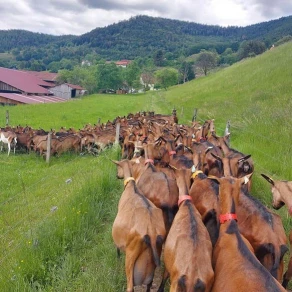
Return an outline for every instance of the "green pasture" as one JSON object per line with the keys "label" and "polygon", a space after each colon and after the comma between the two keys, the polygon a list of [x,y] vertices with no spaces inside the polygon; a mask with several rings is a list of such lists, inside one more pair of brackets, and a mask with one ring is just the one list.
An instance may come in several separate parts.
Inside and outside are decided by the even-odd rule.
{"label": "green pasture", "polygon": [[[124,258],[118,260],[111,236],[111,227],[116,214],[118,200],[122,190],[122,183],[116,179],[116,169],[110,159],[120,159],[119,147],[103,152],[100,156],[65,154],[58,158],[53,156],[49,165],[36,154],[13,153],[8,157],[6,151],[0,154],[0,173],[1,177],[0,192],[0,291],[125,291]],[[26,125],[47,130],[63,127],[80,129],[87,123],[96,124],[99,118],[102,122],[142,110],[153,110],[157,113],[170,114],[175,107],[180,123],[189,124],[195,108],[199,109],[197,119],[202,122],[206,119],[214,118],[217,135],[223,135],[227,119],[231,124],[231,147],[247,154],[251,154],[255,164],[252,193],[266,205],[271,207],[271,195],[269,185],[259,174],[264,173],[276,179],[292,180],[292,133],[291,129],[292,119],[292,44],[288,43],[265,53],[255,58],[248,59],[234,65],[188,83],[170,88],[166,91],[149,92],[145,94],[111,95],[92,95],[64,103],[33,105],[10,106],[0,108],[0,127],[6,126],[6,111],[9,110],[10,126]],[[276,212],[282,217],[286,232],[292,229],[292,220],[285,207]]]}

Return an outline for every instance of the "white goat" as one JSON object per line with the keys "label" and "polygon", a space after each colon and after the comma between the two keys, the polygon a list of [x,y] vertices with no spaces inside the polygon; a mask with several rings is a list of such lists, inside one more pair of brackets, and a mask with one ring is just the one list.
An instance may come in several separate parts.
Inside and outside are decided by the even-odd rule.
{"label": "white goat", "polygon": [[14,142],[14,155],[15,153],[15,149],[17,142],[17,137],[15,133],[10,131],[4,132],[6,131],[0,131],[0,142],[2,142],[1,145],[1,153],[3,149],[3,143],[7,144],[8,146],[8,156],[9,156],[11,148],[11,143]]}

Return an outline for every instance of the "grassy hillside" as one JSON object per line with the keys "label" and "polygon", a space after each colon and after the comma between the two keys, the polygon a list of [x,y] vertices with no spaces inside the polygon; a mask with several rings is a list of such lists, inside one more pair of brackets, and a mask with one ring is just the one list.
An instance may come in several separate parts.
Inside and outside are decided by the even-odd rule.
{"label": "grassy hillside", "polygon": [[[106,151],[100,157],[67,155],[52,159],[50,166],[34,154],[29,155],[19,154],[8,157],[6,153],[1,153],[0,226],[1,249],[0,266],[0,287],[6,291],[125,291],[125,282],[123,260],[118,261],[111,237],[111,226],[117,210],[117,202],[122,190],[122,183],[115,178],[115,167],[108,158],[119,159],[119,150]],[[11,125],[27,124],[35,128],[58,129],[62,126],[80,128],[87,123],[96,123],[99,117],[103,123],[116,117],[141,110],[153,110],[160,113],[170,113],[175,106],[181,123],[190,123],[194,108],[198,108],[198,118],[201,122],[208,118],[215,118],[216,132],[222,136],[227,119],[231,121],[231,146],[247,154],[252,154],[255,164],[255,172],[253,180],[253,194],[265,204],[271,207],[271,196],[268,184],[259,174],[263,172],[275,178],[292,180],[291,162],[292,86],[291,82],[292,70],[292,44],[286,44],[253,59],[249,59],[216,73],[167,90],[139,95],[95,95],[63,104],[48,104],[0,108],[0,126],[5,126],[5,112],[9,109]],[[291,230],[292,222],[284,208],[276,212],[281,215],[286,231]],[[70,178],[73,182],[65,183]]]}

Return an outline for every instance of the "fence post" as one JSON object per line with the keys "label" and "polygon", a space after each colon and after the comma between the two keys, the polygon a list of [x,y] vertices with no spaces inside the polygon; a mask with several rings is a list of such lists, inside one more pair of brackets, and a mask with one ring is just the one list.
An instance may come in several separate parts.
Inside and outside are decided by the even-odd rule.
{"label": "fence post", "polygon": [[[230,135],[230,120],[228,120],[226,124],[225,133],[224,131],[224,136],[228,135],[229,133]],[[226,141],[229,148],[230,146],[230,136],[229,134],[227,141]]]}
{"label": "fence post", "polygon": [[47,138],[47,147],[46,158],[46,162],[48,163],[50,162],[51,146],[51,137],[52,133],[50,132],[49,131]]}
{"label": "fence post", "polygon": [[116,126],[116,130],[115,143],[116,145],[119,144],[119,140],[120,128],[120,123],[117,123]]}
{"label": "fence post", "polygon": [[9,124],[9,110],[6,110],[6,126],[10,125]]}
{"label": "fence post", "polygon": [[192,122],[196,121],[197,117],[197,115],[198,109],[196,108],[195,107],[193,115]]}
{"label": "fence post", "polygon": [[230,120],[228,120],[226,124],[225,133],[224,131],[224,136],[228,134],[229,132],[230,134]]}

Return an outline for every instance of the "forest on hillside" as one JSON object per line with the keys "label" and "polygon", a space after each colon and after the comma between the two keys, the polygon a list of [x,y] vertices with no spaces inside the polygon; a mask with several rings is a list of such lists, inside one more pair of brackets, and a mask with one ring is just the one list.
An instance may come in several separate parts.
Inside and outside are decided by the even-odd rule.
{"label": "forest on hillside", "polygon": [[137,16],[124,21],[101,28],[97,28],[80,36],[69,35],[63,36],[55,36],[21,30],[0,30],[0,66],[5,67],[40,71],[45,70],[56,72],[61,69],[71,70],[85,60],[92,62],[98,60],[106,60],[111,61],[123,59],[152,58],[158,51],[163,51],[165,60],[170,62],[176,60],[181,56],[187,57],[201,52],[201,50],[214,51],[221,56],[228,49],[236,53],[244,41],[261,41],[267,48],[284,37],[292,35],[292,16],[244,27],[233,26],[229,27],[222,27],[214,25],[206,25],[190,22],[145,16]]}

